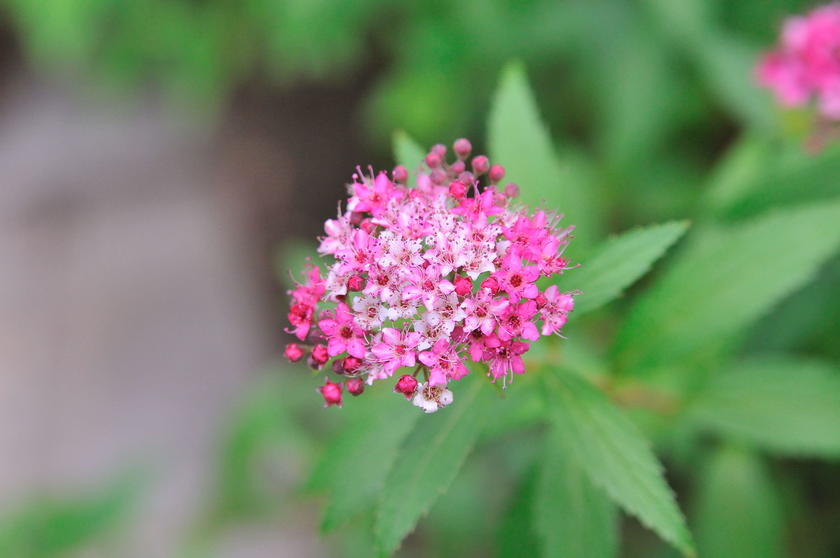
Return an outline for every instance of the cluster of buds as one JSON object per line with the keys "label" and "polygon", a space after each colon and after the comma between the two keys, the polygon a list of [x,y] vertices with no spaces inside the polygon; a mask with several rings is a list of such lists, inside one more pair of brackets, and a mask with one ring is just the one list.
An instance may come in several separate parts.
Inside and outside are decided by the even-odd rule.
{"label": "cluster of buds", "polygon": [[784,24],[778,48],[764,55],[757,68],[757,76],[760,83],[773,91],[779,102],[786,106],[802,106],[814,100],[821,115],[828,120],[840,120],[840,3],[833,3],[815,9],[807,15],[789,18]]}
{"label": "cluster of buds", "polygon": [[553,284],[541,291],[536,280],[554,277],[570,267],[563,255],[574,227],[559,227],[560,216],[544,211],[532,212],[514,202],[519,190],[515,184],[501,185],[506,171],[481,154],[469,160],[472,147],[467,139],[458,139],[453,146],[455,160],[447,163],[447,147],[434,145],[417,172],[416,186],[408,186],[409,171],[400,165],[390,173],[354,173],[345,210],[325,223],[325,236],[320,239],[319,253],[332,259],[322,275],[320,267],[309,264],[304,280],[290,291],[289,332],[301,341],[287,345],[286,356],[293,361],[308,360],[310,367],[330,370],[342,379],[338,383],[328,380],[319,388],[326,405],[341,405],[343,388],[353,395],[362,394],[364,385],[389,378],[403,367],[414,370],[401,376],[393,389],[429,413],[453,402],[449,384],[468,375],[467,360],[486,364],[490,378],[508,384],[514,375],[525,372],[522,356],[539,337],[560,333],[573,306],[573,293],[562,293]]}

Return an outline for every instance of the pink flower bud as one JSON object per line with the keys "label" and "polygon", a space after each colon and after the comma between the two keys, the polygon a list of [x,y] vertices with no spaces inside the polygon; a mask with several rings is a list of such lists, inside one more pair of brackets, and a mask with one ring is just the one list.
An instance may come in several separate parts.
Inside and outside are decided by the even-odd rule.
{"label": "pink flower bud", "polygon": [[339,384],[326,380],[325,384],[317,389],[317,390],[322,396],[324,400],[324,406],[327,407],[332,405],[341,406],[342,402],[342,390]]}
{"label": "pink flower bud", "polygon": [[347,287],[348,291],[354,292],[358,292],[364,289],[366,282],[364,278],[359,275],[354,275],[349,278],[347,283]]}
{"label": "pink flower bud", "polygon": [[337,358],[332,361],[331,365],[331,369],[335,374],[342,375],[344,374],[344,358]]}
{"label": "pink flower bud", "polygon": [[426,165],[430,168],[434,169],[440,166],[442,162],[441,157],[437,153],[431,152],[426,155],[425,159]]}
{"label": "pink flower bud", "polygon": [[469,155],[472,150],[472,146],[470,141],[465,138],[460,138],[454,142],[453,146],[453,150],[454,150],[459,159],[464,159]]}
{"label": "pink flower bud", "polygon": [[317,369],[322,368],[329,358],[329,357],[326,345],[318,344],[313,348],[312,352],[309,357],[309,364],[312,368]]}
{"label": "pink flower bud", "polygon": [[430,179],[433,184],[438,185],[443,184],[447,177],[445,172],[441,169],[434,169],[430,174]]}
{"label": "pink flower bud", "polygon": [[489,160],[485,155],[480,155],[473,158],[472,163],[472,167],[474,171],[477,175],[481,175],[487,172],[490,166]]}
{"label": "pink flower bud", "polygon": [[495,295],[499,292],[500,288],[499,282],[496,278],[491,276],[484,280],[481,284],[481,288],[489,290],[491,294]]}
{"label": "pink flower bud", "polygon": [[462,161],[457,161],[450,165],[450,170],[454,175],[459,175],[465,171],[466,167],[465,163]]}
{"label": "pink flower bud", "polygon": [[414,376],[407,374],[400,377],[394,388],[394,392],[403,394],[409,400],[415,393],[418,383]]}
{"label": "pink flower bud", "polygon": [[472,292],[472,288],[473,286],[472,281],[469,277],[461,276],[456,279],[454,283],[456,295],[457,294],[460,296],[465,296]]}
{"label": "pink flower bud", "polygon": [[343,369],[345,373],[351,374],[357,370],[358,370],[361,365],[361,359],[351,356],[349,356],[343,359]]}
{"label": "pink flower bud", "polygon": [[475,176],[471,173],[467,171],[460,173],[458,177],[458,181],[463,183],[466,185],[471,185],[475,180]]}
{"label": "pink flower bud", "polygon": [[284,353],[285,357],[291,362],[297,362],[302,359],[304,355],[304,351],[298,344],[294,343],[290,343],[286,345]]}
{"label": "pink flower bud", "polygon": [[519,188],[516,184],[512,183],[508,183],[505,187],[504,193],[507,197],[512,198],[519,196]]}
{"label": "pink flower bud", "polygon": [[488,178],[492,183],[496,183],[500,181],[504,178],[505,172],[504,167],[500,165],[492,165],[489,170]]}
{"label": "pink flower bud", "polygon": [[399,165],[394,168],[392,172],[392,176],[394,181],[400,183],[406,183],[408,176],[408,172],[405,166]]}
{"label": "pink flower bud", "polygon": [[538,308],[542,308],[548,303],[547,299],[543,293],[540,293],[535,299]]}
{"label": "pink flower bud", "polygon": [[442,144],[436,144],[431,148],[430,152],[435,154],[439,156],[442,161],[445,158],[447,150],[446,146]]}
{"label": "pink flower bud", "polygon": [[451,196],[457,199],[462,199],[466,197],[467,193],[467,186],[463,183],[459,181],[453,181],[449,186],[449,192]]}
{"label": "pink flower bud", "polygon": [[361,378],[351,378],[346,380],[345,385],[348,391],[351,395],[356,396],[361,395],[364,391],[365,387],[364,383]]}

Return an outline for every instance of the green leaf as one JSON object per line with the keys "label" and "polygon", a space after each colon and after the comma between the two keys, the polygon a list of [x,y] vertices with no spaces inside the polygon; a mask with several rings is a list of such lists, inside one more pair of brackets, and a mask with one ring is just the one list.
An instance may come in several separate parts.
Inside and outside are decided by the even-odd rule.
{"label": "green leaf", "polygon": [[75,498],[41,498],[32,501],[23,508],[0,521],[0,556],[11,558],[45,558],[55,556],[65,556],[107,536],[123,523],[138,501],[141,484],[134,475],[119,480],[99,491]]}
{"label": "green leaf", "polygon": [[399,130],[394,132],[392,142],[395,161],[398,165],[402,165],[409,171],[410,181],[411,185],[415,182],[418,169],[420,168],[426,154],[422,147],[416,142],[404,131]]}
{"label": "green leaf", "polygon": [[[420,518],[427,513],[434,502],[449,486],[471,450],[480,433],[485,420],[488,401],[493,399],[492,392],[481,379],[474,378],[465,389],[455,392],[454,404],[430,416],[424,416],[388,474],[376,518],[375,535],[381,555],[388,556],[398,548],[402,540],[414,527]],[[380,472],[374,469],[369,474]]]}
{"label": "green leaf", "polygon": [[840,368],[835,365],[789,357],[764,357],[747,360],[726,371],[713,377],[688,410],[688,418],[701,426],[729,437],[739,439],[777,453],[808,456],[829,457],[840,457]]}
{"label": "green leaf", "polygon": [[378,385],[367,388],[364,400],[350,401],[346,406],[346,420],[337,437],[328,444],[324,453],[314,468],[306,486],[312,489],[326,491],[329,495],[321,525],[323,531],[329,531],[373,506],[384,484],[385,475],[396,458],[398,448],[410,431],[421,413],[400,395],[392,393],[388,386]]}
{"label": "green leaf", "polygon": [[698,551],[700,555],[717,558],[781,558],[785,555],[783,537],[784,517],[781,500],[776,484],[769,476],[764,463],[754,455],[736,448],[724,448],[717,451],[706,466],[699,482],[699,492],[695,515]]}
{"label": "green leaf", "polygon": [[548,558],[610,558],[617,554],[618,517],[616,508],[604,491],[594,485],[574,457],[574,441],[569,432],[563,429],[560,422],[553,421],[546,439],[545,452],[541,461],[538,475],[534,515],[535,528],[542,543],[542,556]]}
{"label": "green leaf", "polygon": [[610,239],[594,249],[592,254],[582,264],[579,270],[571,271],[562,277],[559,284],[563,290],[578,289],[583,293],[575,299],[576,306],[573,315],[578,315],[594,310],[616,298],[628,287],[647,272],[654,261],[661,257],[667,249],[683,235],[688,226],[687,222],[681,221],[635,229]]}
{"label": "green leaf", "polygon": [[547,390],[551,405],[550,414],[555,428],[568,434],[568,442],[574,457],[593,483],[606,491],[615,502],[687,556],[695,556],[691,537],[673,494],[664,479],[662,468],[647,442],[632,423],[611,404],[603,394],[586,380],[572,373],[560,371],[546,376]]}
{"label": "green leaf", "polygon": [[515,182],[520,188],[520,201],[531,206],[542,206],[565,215],[566,222],[576,225],[577,244],[586,244],[595,234],[591,194],[574,165],[561,165],[555,151],[548,131],[541,121],[535,100],[529,87],[523,66],[519,64],[509,64],[502,73],[500,84],[494,99],[488,125],[488,139],[491,163],[503,165],[506,171],[505,182]]}
{"label": "green leaf", "polygon": [[691,244],[682,251],[664,276],[635,305],[623,324],[614,347],[621,369],[633,372],[686,361],[690,357],[731,338],[734,334],[767,311],[782,298],[800,287],[812,278],[818,268],[837,248],[840,238],[840,202],[811,206],[805,206],[782,212],[774,212],[741,224],[726,227],[711,225],[699,231]]}
{"label": "green leaf", "polygon": [[536,556],[539,551],[538,543],[533,524],[533,513],[537,475],[532,471],[527,471],[521,478],[520,483],[515,489],[508,507],[505,511],[499,526],[496,549],[496,558],[519,558],[523,556]]}

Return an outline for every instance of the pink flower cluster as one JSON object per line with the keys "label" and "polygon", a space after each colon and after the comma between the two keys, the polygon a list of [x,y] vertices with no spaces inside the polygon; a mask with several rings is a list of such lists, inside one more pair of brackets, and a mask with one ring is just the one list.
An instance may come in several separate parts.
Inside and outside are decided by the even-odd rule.
{"label": "pink flower cluster", "polygon": [[446,162],[447,147],[438,144],[432,148],[418,172],[415,187],[407,186],[409,171],[400,165],[390,173],[354,174],[345,211],[325,222],[325,236],[320,239],[319,253],[335,260],[323,270],[310,264],[305,280],[290,292],[289,331],[302,342],[287,345],[286,356],[294,362],[307,357],[311,367],[320,369],[333,359],[330,369],[341,378],[340,384],[329,380],[319,389],[327,405],[341,405],[342,385],[353,395],[362,394],[365,385],[391,377],[403,367],[414,370],[400,377],[394,389],[428,413],[448,404],[454,399],[448,385],[470,373],[465,361],[485,363],[493,380],[501,379],[504,384],[525,371],[522,356],[540,336],[560,333],[573,306],[573,293],[561,293],[555,285],[540,290],[536,280],[560,274],[570,266],[563,254],[573,227],[559,227],[560,216],[543,211],[530,212],[513,201],[519,190],[514,184],[500,185],[505,170],[481,155],[471,159],[469,171],[465,163],[472,149],[467,139],[454,142],[455,161]]}
{"label": "pink flower cluster", "polygon": [[786,106],[801,106],[814,99],[821,114],[830,120],[840,120],[840,3],[832,3],[815,9],[806,16],[791,17],[784,24],[780,44],[777,49],[766,54],[758,65],[757,76],[760,83],[773,91],[780,103]]}

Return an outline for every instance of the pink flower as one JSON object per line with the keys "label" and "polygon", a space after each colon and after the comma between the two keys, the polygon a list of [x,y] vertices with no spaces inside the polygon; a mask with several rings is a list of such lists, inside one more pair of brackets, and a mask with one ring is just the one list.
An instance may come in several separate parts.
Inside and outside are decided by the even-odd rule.
{"label": "pink flower", "polygon": [[528,300],[520,304],[514,305],[509,305],[499,324],[498,333],[498,337],[504,341],[508,341],[516,337],[521,337],[528,340],[534,341],[539,339],[540,334],[532,320],[537,311],[537,304],[532,300]]}
{"label": "pink flower", "polygon": [[435,343],[431,351],[426,351],[419,354],[418,359],[424,364],[429,367],[430,373],[429,380],[429,384],[433,386],[445,386],[450,379],[457,380],[468,374],[469,371],[463,363],[461,359],[446,340],[441,339]]}
{"label": "pink flower", "polygon": [[402,366],[410,367],[415,365],[416,361],[416,349],[420,339],[420,334],[413,332],[402,332],[393,328],[383,328],[381,341],[372,347],[372,352],[378,360],[383,365],[383,369],[389,377],[396,369]]}
{"label": "pink flower", "polygon": [[756,69],[756,76],[760,84],[772,90],[780,104],[787,106],[801,106],[815,98],[819,112],[825,117],[831,119],[840,119],[840,54],[840,3],[832,3],[815,9],[807,15],[789,18],[784,24],[779,47],[763,56]]}
{"label": "pink flower", "polygon": [[503,341],[495,336],[490,336],[485,341],[485,345],[484,360],[489,362],[490,372],[494,379],[502,378],[507,382],[508,377],[512,377],[512,373],[522,374],[526,371],[521,355],[527,352],[530,347],[529,343],[512,341]]}
{"label": "pink flower", "polygon": [[541,331],[542,335],[550,335],[559,331],[565,324],[567,319],[568,313],[572,311],[574,307],[574,300],[572,295],[567,293],[560,293],[558,289],[555,285],[550,285],[540,297],[539,303],[541,303],[540,316],[543,321]]}
{"label": "pink flower", "polygon": [[[326,222],[318,251],[326,257],[325,279],[317,266],[308,266],[305,280],[290,291],[289,332],[315,346],[306,358],[312,368],[343,377],[340,384],[327,381],[320,390],[328,405],[341,404],[341,385],[353,395],[363,394],[364,387],[391,376],[400,368],[418,366],[413,375],[404,375],[394,388],[428,413],[452,403],[450,386],[468,373],[463,357],[488,364],[490,377],[503,379],[525,370],[521,356],[540,335],[559,332],[573,306],[572,294],[561,294],[552,286],[541,294],[535,282],[541,275],[550,278],[570,268],[562,255],[571,238],[572,227],[559,228],[560,215],[543,211],[532,212],[512,202],[519,188],[498,185],[505,172],[483,155],[467,161],[472,145],[461,139],[453,146],[458,159],[448,163],[446,147],[436,145],[425,159],[430,168],[420,169],[416,177],[417,188],[407,186],[408,170],[398,167],[393,170],[394,182],[384,173],[354,174],[345,211]],[[292,342],[285,351],[290,360],[302,360],[305,350]],[[422,372],[426,381],[418,386],[416,378]]]}
{"label": "pink flower", "polygon": [[503,259],[503,266],[495,275],[499,282],[500,288],[508,294],[512,302],[516,302],[521,298],[534,299],[538,293],[538,288],[534,283],[539,277],[540,273],[538,267],[534,266],[523,266],[521,259],[511,254],[510,254]]}
{"label": "pink flower", "polygon": [[339,303],[335,311],[334,318],[321,318],[318,323],[320,329],[327,336],[328,342],[327,346],[330,357],[346,352],[353,356],[359,358],[364,358],[366,351],[363,336],[363,332],[355,323],[352,314],[346,304]]}

